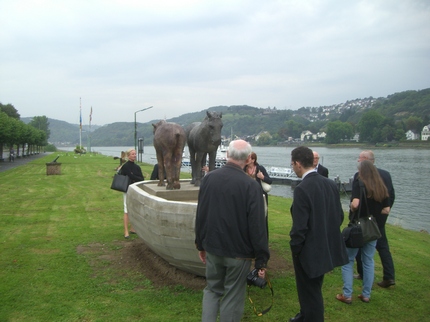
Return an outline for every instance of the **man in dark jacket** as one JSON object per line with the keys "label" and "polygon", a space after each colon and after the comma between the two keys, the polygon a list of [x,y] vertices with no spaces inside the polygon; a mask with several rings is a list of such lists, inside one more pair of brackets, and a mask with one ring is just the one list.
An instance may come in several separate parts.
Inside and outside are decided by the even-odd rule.
{"label": "man in dark jacket", "polygon": [[313,165],[318,173],[328,178],[329,173],[328,169],[321,164],[319,162],[319,158],[320,160],[319,154],[315,151],[313,151],[313,157],[314,155],[313,161]]}
{"label": "man in dark jacket", "polygon": [[295,272],[297,290],[300,304],[300,312],[289,321],[310,321],[315,322],[324,321],[324,306],[322,294],[323,275],[338,266],[345,265],[348,261],[346,249],[340,230],[344,217],[338,189],[333,181],[318,174],[313,165],[313,151],[303,145],[291,151],[291,167],[302,181],[294,190],[294,197],[291,212],[293,221],[290,236],[290,244]]}
{"label": "man in dark jacket", "polygon": [[269,252],[264,207],[265,203],[260,185],[243,171],[244,166],[250,161],[251,147],[246,141],[237,140],[230,143],[227,153],[227,164],[223,167],[207,173],[202,180],[199,192],[195,226],[196,246],[199,251],[199,257],[206,266],[206,277],[207,285],[204,290],[203,300],[202,321],[209,322],[217,320],[218,312],[220,316],[220,321],[240,321],[244,310],[247,280],[246,278],[250,271],[252,260],[255,259],[255,267],[260,278],[265,278],[265,267],[270,256]]}

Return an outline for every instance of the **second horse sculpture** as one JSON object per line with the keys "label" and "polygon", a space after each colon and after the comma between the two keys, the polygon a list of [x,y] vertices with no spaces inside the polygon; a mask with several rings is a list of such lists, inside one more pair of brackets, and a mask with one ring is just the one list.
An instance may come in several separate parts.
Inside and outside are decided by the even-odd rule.
{"label": "second horse sculpture", "polygon": [[187,142],[189,150],[192,170],[192,178],[191,183],[199,187],[202,176],[202,168],[206,163],[206,158],[209,154],[209,172],[215,168],[215,162],[217,150],[221,142],[221,130],[223,126],[222,119],[222,113],[212,112],[207,111],[207,115],[203,122],[195,122],[189,125],[186,129]]}
{"label": "second horse sculpture", "polygon": [[158,186],[164,186],[164,174],[166,174],[167,185],[166,190],[180,189],[180,174],[183,150],[185,145],[186,137],[184,129],[179,124],[167,122],[163,120],[155,124],[152,124],[154,128],[153,130],[154,136],[154,147],[156,151],[158,166],[158,175],[159,179]]}

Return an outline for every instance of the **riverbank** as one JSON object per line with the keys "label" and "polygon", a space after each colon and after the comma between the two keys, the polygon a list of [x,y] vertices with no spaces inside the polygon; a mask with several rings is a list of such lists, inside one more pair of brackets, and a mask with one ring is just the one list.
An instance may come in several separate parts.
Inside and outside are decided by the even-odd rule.
{"label": "riverbank", "polygon": [[[0,220],[1,251],[0,290],[3,299],[0,308],[0,321],[171,321],[196,322],[201,320],[201,303],[203,284],[200,289],[191,288],[182,278],[176,278],[178,273],[148,252],[136,237],[126,240],[122,237],[122,194],[109,188],[118,161],[109,156],[88,154],[80,156],[70,154],[61,156],[62,168],[61,175],[46,175],[46,163],[52,161],[52,156],[46,156],[0,174],[1,211]],[[387,224],[387,232],[396,268],[396,286],[389,289],[383,289],[374,284],[370,305],[362,303],[356,297],[360,290],[360,281],[354,281],[353,305],[344,305],[335,299],[335,295],[341,292],[342,282],[340,267],[325,276],[323,288],[326,321],[425,321],[430,314],[427,298],[430,281],[427,277],[430,272],[429,234],[407,230]],[[275,301],[270,312],[262,317],[256,317],[247,300],[243,322],[285,321],[296,314],[299,308],[289,246],[289,231],[291,227],[290,199],[271,195],[269,205],[269,222],[271,258],[267,269],[275,292]],[[253,288],[251,296],[260,309],[270,306],[270,291]],[[382,278],[382,268],[376,255],[375,260],[376,282]],[[141,164],[146,178],[152,170],[151,164]],[[195,281],[195,277],[187,274],[186,279]]]}

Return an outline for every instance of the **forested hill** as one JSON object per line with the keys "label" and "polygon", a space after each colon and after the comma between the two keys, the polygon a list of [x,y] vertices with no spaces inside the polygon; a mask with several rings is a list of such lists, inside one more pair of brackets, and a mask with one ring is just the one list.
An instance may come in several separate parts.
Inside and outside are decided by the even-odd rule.
{"label": "forested hill", "polygon": [[[265,131],[270,134],[270,144],[286,141],[289,137],[296,138],[300,137],[301,132],[307,130],[316,133],[327,130],[328,123],[338,121],[350,124],[354,133],[359,131],[359,124],[363,114],[371,110],[381,117],[381,125],[393,132],[403,133],[409,130],[420,132],[423,126],[430,123],[430,88],[416,91],[412,90],[393,94],[383,98],[375,98],[371,97],[351,100],[336,105],[315,107],[303,107],[297,110],[282,110],[275,107],[260,108],[249,106],[216,106],[197,112],[184,114],[178,117],[166,120],[177,123],[185,127],[190,123],[202,121],[206,115],[206,111],[213,111],[222,112],[223,126],[222,135],[229,138],[232,133],[236,137],[248,137],[252,140],[257,135]],[[134,122],[119,122],[102,126],[97,128],[93,126],[91,134],[86,128],[82,135],[82,142],[85,147],[88,135],[91,135],[91,146],[134,146]],[[51,135],[49,141],[60,147],[65,142],[71,145],[79,144],[79,127],[59,120],[49,119]],[[153,134],[152,124],[160,120],[153,120],[146,123],[137,123],[137,136],[144,139],[145,145],[152,144]]]}

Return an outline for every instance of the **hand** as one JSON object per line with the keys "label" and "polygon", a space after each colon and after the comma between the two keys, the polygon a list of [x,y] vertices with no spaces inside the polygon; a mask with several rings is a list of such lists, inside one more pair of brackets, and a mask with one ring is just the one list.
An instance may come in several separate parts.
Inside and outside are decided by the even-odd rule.
{"label": "hand", "polygon": [[258,273],[258,277],[264,279],[265,279],[266,270],[263,268],[261,269],[259,269]]}
{"label": "hand", "polygon": [[203,264],[206,264],[206,251],[199,251],[199,257]]}

